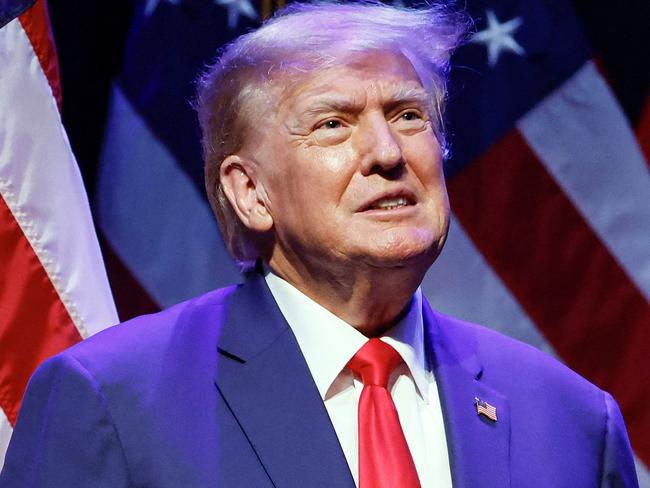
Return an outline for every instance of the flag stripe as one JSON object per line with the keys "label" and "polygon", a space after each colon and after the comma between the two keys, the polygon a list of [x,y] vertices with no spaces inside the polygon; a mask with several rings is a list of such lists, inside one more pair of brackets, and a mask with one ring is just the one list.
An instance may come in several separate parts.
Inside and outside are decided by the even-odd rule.
{"label": "flag stripe", "polygon": [[4,200],[0,197],[0,260],[3,264],[3,271],[0,275],[0,317],[0,358],[0,405],[12,425],[15,423],[22,397],[29,378],[36,367],[46,358],[81,340],[80,336],[34,251]]}
{"label": "flag stripe", "polygon": [[650,312],[647,302],[541,164],[518,132],[512,131],[451,181],[449,187],[454,210],[470,237],[562,358],[574,369],[614,395],[621,405],[628,423],[634,448],[642,461],[650,462],[650,416],[646,407],[650,394],[645,387],[650,380],[650,365],[645,347],[650,341]]}
{"label": "flag stripe", "polygon": [[0,470],[4,463],[5,454],[13,431],[12,426],[3,411],[0,407]]}
{"label": "flag stripe", "polygon": [[[44,35],[48,28],[44,4],[40,0],[17,20],[13,20],[0,31],[0,58],[10,61],[12,68],[3,78],[3,88],[0,92],[0,105],[5,106],[22,102],[20,110],[3,115],[0,125],[0,260],[4,265],[0,283],[0,317],[0,405],[9,424],[14,425],[28,379],[35,368],[47,357],[79,341],[81,337],[42,263],[52,257],[42,245],[48,243],[42,237],[28,201],[31,185],[34,155],[29,132],[30,109],[38,109],[37,104],[44,101],[44,111],[40,111],[37,120],[48,121],[48,108],[54,111],[58,126],[60,122],[57,108],[52,103],[52,90],[58,88],[56,58],[51,40]],[[0,452],[3,457],[9,433],[5,425],[0,433]],[[46,65],[52,81],[46,81],[40,63]],[[36,46],[41,54],[40,60],[34,52]],[[36,244],[40,251],[38,256],[32,244]],[[46,200],[41,205],[50,205]],[[26,31],[33,37],[28,39]]]}
{"label": "flag stripe", "polygon": [[650,488],[650,472],[646,466],[642,462],[639,458],[635,456],[634,461],[640,488]]}
{"label": "flag stripe", "polygon": [[610,89],[597,71],[593,63],[589,62],[571,78],[522,118],[516,125],[536,155],[606,246],[646,298],[650,297],[650,254],[648,250],[648,224],[650,220],[650,174],[633,131]]}
{"label": "flag stripe", "polygon": [[48,81],[60,111],[62,106],[61,89],[60,85],[58,60],[52,35],[49,26],[49,18],[47,10],[47,6],[44,0],[38,0],[32,7],[22,14],[19,18],[21,24],[28,37],[42,69]]}
{"label": "flag stripe", "polygon": [[216,222],[208,206],[204,195],[199,195],[193,184],[163,144],[156,139],[143,119],[136,113],[120,89],[114,88],[110,114],[101,160],[96,205],[99,225],[106,239],[122,261],[158,304],[166,307],[195,295],[238,281],[240,277],[220,238]]}
{"label": "flag stripe", "polygon": [[116,315],[79,170],[72,154],[51,89],[21,24],[15,19],[0,30],[0,58],[8,60],[13,69],[3,73],[3,81],[0,91],[0,106],[17,106],[21,108],[0,113],[0,192],[15,218],[26,233],[29,241],[79,332],[82,338],[117,321]]}

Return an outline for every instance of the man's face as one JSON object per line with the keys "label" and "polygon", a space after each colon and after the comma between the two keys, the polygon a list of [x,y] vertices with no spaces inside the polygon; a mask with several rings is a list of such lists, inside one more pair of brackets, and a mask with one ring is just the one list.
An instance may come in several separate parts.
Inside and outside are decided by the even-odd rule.
{"label": "man's face", "polygon": [[251,138],[245,148],[257,164],[257,176],[264,189],[267,209],[272,217],[276,243],[270,265],[286,262],[308,263],[330,267],[371,266],[375,267],[400,266],[410,263],[428,267],[441,249],[448,229],[449,209],[443,176],[440,146],[432,129],[433,117],[429,114],[427,96],[412,65],[404,56],[388,53],[378,53],[358,58],[355,62],[316,72],[287,91],[280,100],[274,118],[253,121],[258,137]]}

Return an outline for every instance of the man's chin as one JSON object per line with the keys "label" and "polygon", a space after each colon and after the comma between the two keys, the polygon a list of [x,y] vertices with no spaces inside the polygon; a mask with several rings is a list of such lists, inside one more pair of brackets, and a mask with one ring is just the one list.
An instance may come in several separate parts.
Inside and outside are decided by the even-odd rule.
{"label": "man's chin", "polygon": [[411,268],[416,272],[425,272],[433,263],[439,254],[440,250],[438,245],[420,246],[401,246],[389,249],[381,249],[380,251],[361,253],[358,257],[358,262],[377,268],[393,268],[406,269]]}
{"label": "man's chin", "polygon": [[407,265],[416,261],[420,265],[427,262],[431,265],[442,248],[445,238],[430,229],[422,228],[398,229],[378,235],[367,243],[366,248],[367,257],[371,260],[378,263],[384,263],[389,266]]}

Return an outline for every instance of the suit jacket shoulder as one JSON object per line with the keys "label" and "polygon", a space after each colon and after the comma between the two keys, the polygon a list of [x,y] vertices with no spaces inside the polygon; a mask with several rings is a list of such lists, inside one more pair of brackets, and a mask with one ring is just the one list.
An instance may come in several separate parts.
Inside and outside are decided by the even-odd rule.
{"label": "suit jacket shoulder", "polygon": [[237,286],[233,286],[216,290],[180,303],[157,313],[140,316],[109,328],[63,351],[60,355],[72,357],[97,374],[106,374],[111,378],[121,370],[142,372],[148,374],[153,372],[148,368],[155,367],[165,361],[164,353],[171,350],[197,348],[202,344],[216,345],[221,330],[228,301]]}
{"label": "suit jacket shoulder", "polygon": [[443,329],[439,334],[444,335],[445,347],[462,360],[466,360],[476,368],[480,368],[483,379],[497,386],[502,383],[508,383],[515,378],[529,378],[524,387],[532,392],[537,388],[549,387],[573,392],[578,397],[591,401],[602,398],[602,391],[556,358],[528,344],[507,336],[490,328],[456,318],[431,310],[439,327]]}

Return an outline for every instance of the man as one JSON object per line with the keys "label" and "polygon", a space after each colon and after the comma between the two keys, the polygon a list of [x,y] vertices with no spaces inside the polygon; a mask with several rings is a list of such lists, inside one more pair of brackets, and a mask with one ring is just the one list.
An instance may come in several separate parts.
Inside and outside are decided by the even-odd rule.
{"label": "man", "polygon": [[228,247],[246,271],[246,283],[198,297],[161,313],[136,319],[100,334],[48,361],[31,380],[0,481],[0,487],[44,486],[259,487],[414,487],[552,487],[637,486],[629,445],[618,407],[611,397],[542,353],[482,328],[441,315],[429,308],[417,287],[442,248],[448,229],[449,211],[442,170],[446,147],[441,120],[449,55],[464,31],[463,19],[437,6],[414,12],[375,4],[347,5],[296,5],[227,47],[201,80],[197,104],[204,135],[207,191]]}

